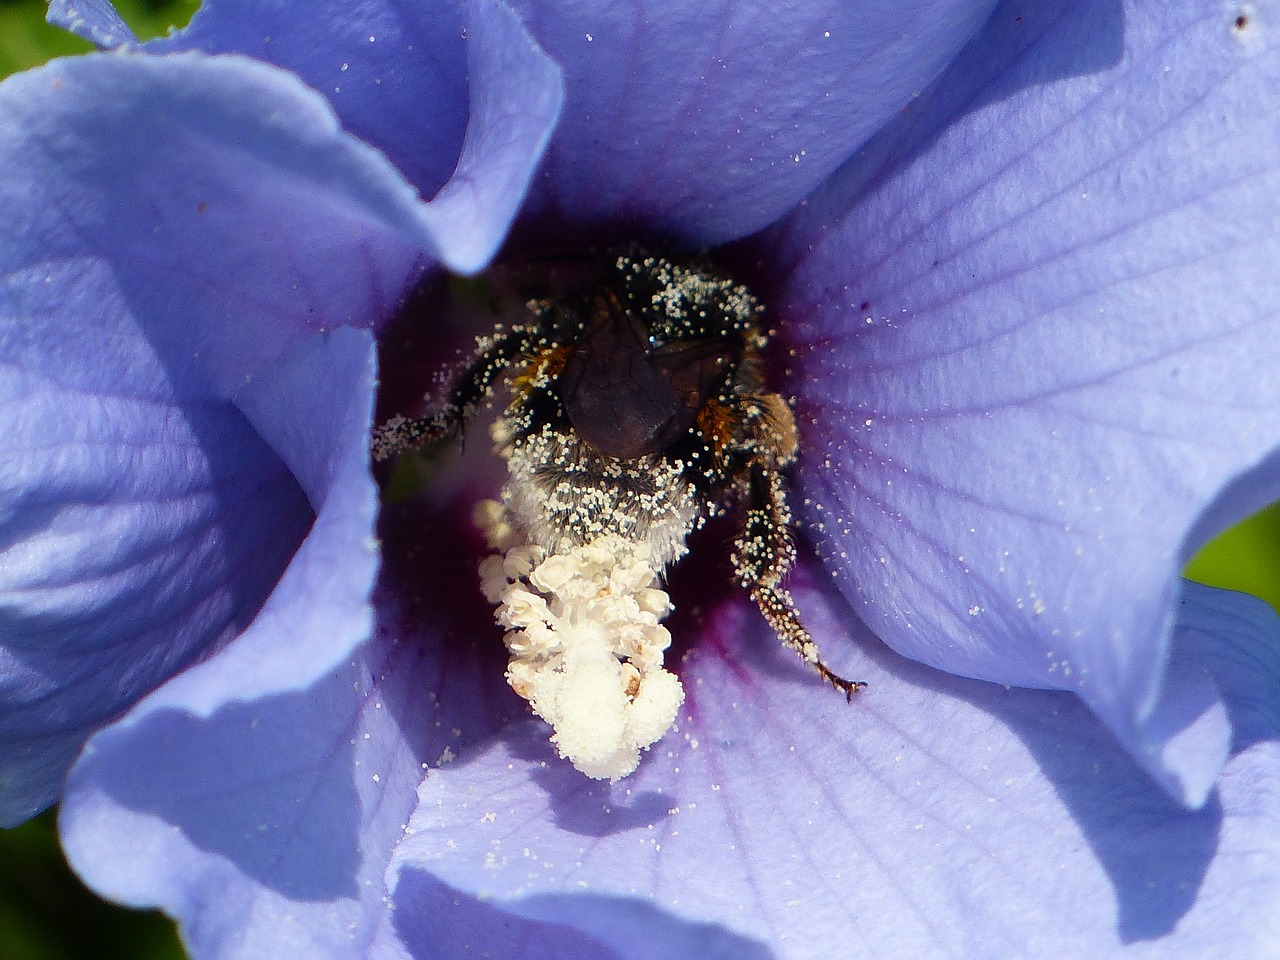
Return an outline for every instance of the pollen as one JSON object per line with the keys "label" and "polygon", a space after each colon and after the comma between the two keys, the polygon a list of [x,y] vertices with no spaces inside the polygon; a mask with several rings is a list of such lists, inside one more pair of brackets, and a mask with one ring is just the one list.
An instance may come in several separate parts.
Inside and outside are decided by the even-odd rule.
{"label": "pollen", "polygon": [[496,607],[495,620],[508,631],[504,637],[510,659],[506,677],[509,684],[553,730],[551,739],[561,756],[590,778],[614,780],[627,776],[638,767],[641,752],[668,732],[685,697],[677,676],[663,668],[663,658],[672,638],[661,622],[672,606],[651,563],[649,547],[610,534],[557,553],[521,539],[500,504],[490,501],[475,513],[496,552],[481,563],[482,591]]}
{"label": "pollen", "polygon": [[512,388],[518,393],[527,393],[534,388],[542,386],[560,375],[570,354],[569,349],[562,347],[541,349],[528,362],[522,372],[512,378]]}
{"label": "pollen", "polygon": [[735,510],[740,526],[729,556],[735,577],[784,644],[848,699],[865,684],[845,679],[827,667],[784,582],[796,559],[783,472],[797,458],[798,435],[792,410],[781,395],[769,391],[760,353],[768,341],[762,306],[749,290],[703,262],[682,263],[631,246],[603,261],[597,280],[527,301],[528,319],[478,338],[472,355],[440,381],[451,386],[434,411],[414,420],[396,416],[375,429],[371,447],[377,460],[458,434],[477,409],[505,388],[510,400],[491,427],[495,453],[508,467],[500,502],[485,503],[475,517],[495,553],[481,563],[482,586],[505,633],[508,683],[553,730],[552,740],[561,755],[590,778],[616,780],[636,770],[642,752],[669,731],[684,700],[683,687],[663,663],[671,638],[662,622],[671,607],[660,578],[687,553],[689,537],[710,518]]}
{"label": "pollen", "polygon": [[735,420],[732,412],[719,402],[713,400],[707,402],[699,411],[696,421],[697,428],[712,450],[717,453],[723,450],[732,442],[735,425]]}

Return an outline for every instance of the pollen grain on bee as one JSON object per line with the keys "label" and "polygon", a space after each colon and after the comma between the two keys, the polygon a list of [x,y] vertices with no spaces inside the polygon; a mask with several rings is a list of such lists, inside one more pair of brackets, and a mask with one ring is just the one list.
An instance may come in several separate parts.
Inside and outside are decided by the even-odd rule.
{"label": "pollen grain on bee", "polygon": [[496,451],[509,467],[501,502],[485,506],[480,518],[496,554],[482,564],[483,588],[507,631],[509,683],[552,728],[558,751],[588,776],[616,779],[636,769],[640,753],[668,730],[684,697],[678,679],[661,665],[670,637],[660,622],[671,607],[659,585],[666,569],[686,554],[689,535],[711,517],[739,505],[743,519],[731,556],[736,580],[745,588],[781,641],[847,697],[864,685],[841,678],[826,666],[789,593],[781,585],[796,558],[782,472],[798,455],[796,424],[787,401],[767,388],[760,354],[768,339],[762,324],[763,308],[747,288],[703,263],[683,263],[631,246],[606,258],[597,282],[526,303],[532,320],[480,337],[473,355],[451,379],[451,393],[435,413],[417,420],[395,417],[375,429],[372,452],[377,460],[452,434],[503,381],[512,398],[492,428]]}

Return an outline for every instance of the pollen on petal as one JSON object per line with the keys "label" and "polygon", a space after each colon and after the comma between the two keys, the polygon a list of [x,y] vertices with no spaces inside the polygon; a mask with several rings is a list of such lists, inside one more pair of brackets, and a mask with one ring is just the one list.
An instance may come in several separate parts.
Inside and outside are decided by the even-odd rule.
{"label": "pollen on petal", "polygon": [[[551,738],[561,756],[590,778],[615,780],[628,775],[638,766],[641,752],[668,732],[685,697],[677,677],[663,668],[663,655],[672,638],[660,621],[672,607],[650,563],[648,544],[639,545],[615,536],[606,536],[563,552],[544,555],[541,547],[516,542],[480,565],[484,592],[497,606],[495,619],[508,630],[505,641],[511,657],[506,680],[554,730]],[[498,513],[487,510],[484,518],[495,524],[505,523]]]}

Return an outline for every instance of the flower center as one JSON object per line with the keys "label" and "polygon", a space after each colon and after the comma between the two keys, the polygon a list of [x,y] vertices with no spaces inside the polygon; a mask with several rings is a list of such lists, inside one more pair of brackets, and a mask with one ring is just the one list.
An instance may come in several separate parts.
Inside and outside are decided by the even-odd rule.
{"label": "flower center", "polygon": [[783,397],[767,391],[760,356],[767,341],[760,304],[747,289],[706,264],[681,262],[632,246],[608,253],[592,282],[529,300],[527,317],[479,338],[469,359],[445,377],[446,393],[423,418],[392,417],[375,431],[372,448],[378,460],[455,435],[499,387],[511,395],[492,430],[496,453],[508,469],[500,501],[486,504],[477,516],[495,554],[481,564],[482,587],[506,633],[508,683],[551,727],[558,751],[589,777],[616,779],[634,771],[644,750],[671,728],[684,696],[678,680],[662,665],[671,637],[660,622],[671,606],[660,584],[668,567],[686,554],[688,537],[710,517],[736,508],[741,524],[730,557],[737,577],[781,639],[847,696],[860,686],[827,670],[782,583],[795,558],[782,472],[796,457],[795,422]]}

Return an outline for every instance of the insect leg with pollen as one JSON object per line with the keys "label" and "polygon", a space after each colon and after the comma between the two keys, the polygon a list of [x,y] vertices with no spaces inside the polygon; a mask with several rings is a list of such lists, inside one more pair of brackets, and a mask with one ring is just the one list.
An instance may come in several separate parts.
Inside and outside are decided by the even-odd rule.
{"label": "insect leg with pollen", "polygon": [[796,553],[791,534],[791,517],[781,471],[794,460],[797,447],[795,421],[786,402],[777,394],[741,397],[734,402],[737,417],[748,438],[745,446],[751,451],[742,524],[731,557],[737,582],[747,591],[783,645],[791,649],[848,699],[867,684],[838,677],[822,660],[817,643],[804,626],[791,595],[780,585],[793,565]]}
{"label": "insect leg with pollen", "polygon": [[490,334],[478,338],[476,348],[462,370],[451,378],[449,392],[441,408],[421,418],[393,417],[373,430],[371,445],[373,459],[380,461],[449,437],[461,430],[478,406],[492,396],[499,382],[510,368],[519,363],[536,362],[542,335],[537,326],[517,325],[510,327],[497,327]]}

